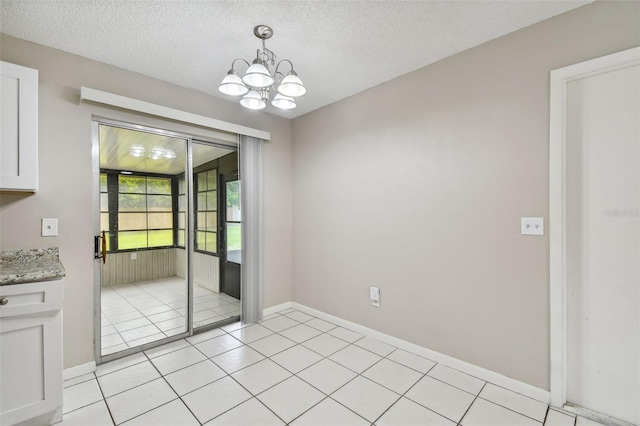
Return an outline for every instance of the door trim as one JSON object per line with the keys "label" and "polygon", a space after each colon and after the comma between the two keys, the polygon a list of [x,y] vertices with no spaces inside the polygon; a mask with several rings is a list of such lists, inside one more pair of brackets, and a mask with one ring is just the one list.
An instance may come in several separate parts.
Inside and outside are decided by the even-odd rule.
{"label": "door trim", "polygon": [[[93,183],[92,209],[93,221],[93,235],[98,235],[100,231],[100,157],[99,125],[106,125],[151,133],[176,138],[184,139],[187,145],[187,169],[191,169],[191,149],[192,137],[186,134],[162,129],[155,127],[92,116],[92,132],[92,161]],[[94,353],[95,363],[99,365],[105,362],[111,361],[164,344],[187,337],[193,334],[193,326],[192,309],[187,309],[186,315],[188,327],[186,331],[182,333],[132,348],[102,356],[101,329],[102,325],[101,314],[101,269],[99,259],[94,259],[93,268],[94,302]],[[187,252],[187,269],[188,275],[186,280],[187,290],[188,307],[193,305],[193,291],[190,283],[192,282],[191,251],[192,247],[188,247]],[[188,231],[192,236],[192,221],[187,220]],[[188,187],[192,187],[192,176],[187,176]],[[189,212],[193,206],[189,204]],[[191,237],[188,241],[192,245]]]}
{"label": "door trim", "polygon": [[569,82],[623,69],[640,64],[640,46],[623,51],[551,71],[550,76],[550,142],[549,209],[550,279],[550,397],[552,406],[563,407],[566,402],[567,372],[567,314],[566,231],[566,112],[567,105],[566,89]]}

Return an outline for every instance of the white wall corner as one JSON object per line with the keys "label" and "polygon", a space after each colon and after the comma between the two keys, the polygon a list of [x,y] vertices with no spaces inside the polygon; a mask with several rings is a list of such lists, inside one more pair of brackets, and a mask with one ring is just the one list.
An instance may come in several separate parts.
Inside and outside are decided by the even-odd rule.
{"label": "white wall corner", "polygon": [[91,373],[96,371],[96,365],[95,360],[90,362],[71,367],[64,369],[63,374],[63,380],[68,380],[87,374]]}
{"label": "white wall corner", "polygon": [[272,314],[280,311],[283,310],[291,308],[293,303],[291,302],[287,302],[280,304],[267,308],[263,309],[263,317],[265,317]]}

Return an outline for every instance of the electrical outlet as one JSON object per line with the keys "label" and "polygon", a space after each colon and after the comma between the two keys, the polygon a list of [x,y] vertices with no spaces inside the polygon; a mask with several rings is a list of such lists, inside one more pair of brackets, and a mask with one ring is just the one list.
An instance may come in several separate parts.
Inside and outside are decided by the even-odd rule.
{"label": "electrical outlet", "polygon": [[371,304],[376,307],[380,307],[380,291],[378,287],[370,287],[370,294]]}
{"label": "electrical outlet", "polygon": [[131,260],[136,260],[137,258],[137,254],[136,252],[132,252],[131,255]]}

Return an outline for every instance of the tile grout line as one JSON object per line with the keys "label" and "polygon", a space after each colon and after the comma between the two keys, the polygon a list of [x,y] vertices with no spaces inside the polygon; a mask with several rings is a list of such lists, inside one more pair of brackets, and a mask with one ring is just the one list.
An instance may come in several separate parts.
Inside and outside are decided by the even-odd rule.
{"label": "tile grout line", "polygon": [[[252,364],[249,365],[232,373],[227,373],[227,371],[223,369],[219,366],[210,358],[205,354],[198,348],[190,342],[185,339],[184,340],[204,356],[207,358],[201,362],[209,361],[218,368],[225,373],[225,376],[221,377],[206,384],[190,391],[181,396],[180,396],[166,379],[163,374],[162,376],[169,385],[174,391],[189,410],[194,416],[197,420],[197,418],[193,412],[192,412],[187,403],[182,400],[182,396],[187,395],[225,378],[228,377],[244,389],[251,397],[228,409],[211,419],[207,420],[208,422],[220,416],[253,398],[254,398],[264,405],[270,411],[280,419],[286,424],[286,422],[282,419],[274,412],[260,400],[257,398],[257,394],[255,395],[248,389],[236,380],[232,375],[243,369],[251,366],[257,364],[257,362]],[[241,341],[242,345],[238,347],[222,353],[225,353],[243,346],[249,346]],[[272,386],[272,387],[282,382],[281,381]],[[195,365],[198,363],[190,365],[191,366]],[[204,341],[212,340],[208,339]],[[267,356],[265,359],[269,359]],[[221,337],[220,335],[216,337]],[[183,368],[188,368],[187,366]],[[222,330],[223,331],[226,333],[226,331]],[[260,360],[259,362],[264,361]],[[171,373],[170,374],[174,373],[175,371]],[[145,354],[147,357],[149,356]]]}
{"label": "tile grout line", "polygon": [[462,425],[462,422],[465,416],[466,416],[473,405],[479,397],[479,395],[482,391],[488,382],[485,382],[485,383],[480,390],[471,403],[467,408],[464,413],[460,419],[457,423],[458,425]]}
{"label": "tile grout line", "polygon": [[106,400],[106,398],[103,391],[97,376],[94,371],[94,376],[99,389],[102,396],[102,401],[106,407],[110,417],[113,425],[117,424],[116,423],[110,408]]}
{"label": "tile grout line", "polygon": [[543,425],[545,424],[550,410],[550,406],[548,404],[547,407],[544,418],[542,422],[542,426]]}
{"label": "tile grout line", "polygon": [[[503,408],[510,411],[533,420],[538,423],[542,423],[538,420],[526,414],[517,411],[511,408],[505,406],[501,404],[483,397],[478,394],[478,398],[495,405]],[[547,404],[547,411],[549,407]],[[488,385],[491,382],[487,382]],[[545,415],[545,420],[546,418],[546,413]]]}
{"label": "tile grout line", "polygon": [[[482,387],[480,391],[476,394],[474,394],[464,389],[462,389],[454,385],[444,381],[432,376],[429,376],[428,373],[440,363],[428,359],[415,354],[412,354],[435,363],[429,370],[425,373],[424,374],[417,370],[413,369],[413,368],[397,362],[387,357],[398,350],[402,350],[402,349],[395,347],[395,349],[391,352],[382,358],[383,359],[387,359],[392,362],[397,363],[403,366],[411,369],[415,371],[417,371],[424,375],[418,381],[422,380],[423,378],[427,376],[432,379],[459,390],[474,396],[474,399],[470,406],[468,407],[467,411],[473,404],[477,398],[479,398],[486,401],[518,414],[540,423],[540,421],[528,415],[514,410],[508,407],[506,407],[496,402],[487,399],[480,396],[480,394],[482,390],[487,384],[491,384],[498,387],[503,388],[490,382],[481,379],[459,371],[450,367],[445,366],[445,367],[450,368],[455,371],[459,373],[464,374],[484,382]],[[380,356],[380,355],[374,352],[369,350],[366,348],[361,347],[356,344],[359,341],[367,337],[365,334],[364,336],[352,342],[350,342],[350,344],[326,357],[324,358],[330,359],[329,357],[340,351],[345,349],[350,346],[353,345],[357,347],[368,351],[376,355]],[[416,401],[410,400],[429,410],[434,412],[439,415],[446,417],[441,414],[434,411]],[[372,380],[375,383],[393,392],[398,393],[390,389],[384,385]],[[335,390],[332,394],[336,392],[341,388],[345,386],[352,381],[354,380],[352,379],[339,388]],[[378,361],[369,367],[364,371],[362,373],[366,372],[368,370],[382,360],[378,360]],[[337,363],[359,375],[363,375],[361,373],[357,373],[357,372],[339,363]],[[510,391],[525,398],[532,399],[533,401],[537,401],[531,398],[527,397],[516,392]],[[304,341],[300,343],[297,343],[305,347],[307,347],[303,345],[303,343],[309,340],[314,339],[312,338]],[[304,369],[309,368],[318,363],[315,363]],[[364,378],[370,380],[365,376],[361,376]],[[333,329],[340,327],[341,328],[345,328],[343,327],[338,326]],[[331,335],[332,336],[340,339],[339,337]],[[324,334],[328,334],[328,330],[327,332],[324,332]],[[307,349],[309,349],[313,351],[313,349],[309,348]],[[411,352],[404,351],[404,352],[411,353]],[[391,405],[394,406],[395,402]],[[504,389],[508,391],[510,390],[506,389]],[[307,320],[307,322],[309,321],[311,320]],[[416,383],[414,385],[418,383],[416,381]],[[390,405],[390,407],[388,409],[392,407]],[[466,416],[466,412],[465,410],[465,414]],[[400,396],[404,396],[404,393],[403,395]]]}
{"label": "tile grout line", "polygon": [[[266,358],[246,366],[230,374],[226,374],[235,381],[252,395],[252,398],[256,398],[259,401],[272,412],[280,419],[286,424],[289,424],[294,421],[299,417],[303,415],[314,407],[319,404],[326,399],[330,398],[328,394],[317,388],[303,379],[297,376],[297,373],[295,373],[278,363],[269,356],[266,356],[250,346],[250,343],[252,343],[274,335],[279,335],[282,337],[295,343],[294,345],[277,353],[272,355],[273,356],[299,345],[304,347],[302,344],[304,342],[312,339],[322,334],[327,333],[321,331],[321,333],[311,338],[299,343],[279,334],[279,332],[275,332],[264,325],[263,327],[273,332],[271,334],[247,343],[241,341],[231,334],[232,333],[243,328],[251,327],[249,326],[260,324],[259,323],[251,324],[236,330],[231,331],[226,333],[235,338],[241,342],[242,346],[246,346],[253,350],[254,350]],[[318,403],[314,404],[302,413],[293,419],[289,422],[287,422],[270,409],[269,407],[258,398],[258,396],[264,393],[287,380],[292,379],[290,378],[295,377],[302,381],[306,384],[317,390],[319,392],[325,396]],[[259,393],[254,395],[252,392],[247,389],[235,379],[232,375],[242,370],[250,367],[265,360],[269,360],[282,368],[286,371],[292,375],[274,384],[263,390]],[[320,360],[306,367],[298,372],[298,373],[305,370],[322,361],[327,357],[321,354],[317,354],[322,357]],[[299,323],[291,327],[281,330],[283,331],[304,323]],[[349,408],[344,407],[353,412],[360,417],[360,415]],[[234,348],[229,350],[230,351],[222,352],[225,353],[238,348]],[[306,349],[310,350],[315,353],[318,353],[306,347]],[[306,322],[310,321],[316,317],[314,317],[306,321]],[[236,406],[229,409],[228,411],[236,407]],[[222,353],[215,355],[217,356],[222,354]],[[213,362],[210,357],[208,359]],[[220,380],[219,378],[213,382]],[[338,350],[339,351],[345,348],[343,348]],[[295,321],[293,318],[289,318]],[[341,405],[338,401],[335,401]],[[243,403],[245,402],[247,401],[243,401]],[[221,415],[225,413],[219,414]],[[349,346],[350,344],[346,345]],[[336,328],[338,327],[333,327]],[[225,331],[227,330],[222,330]],[[216,336],[219,337],[221,336]],[[201,343],[203,342],[198,342]]]}
{"label": "tile grout line", "polygon": [[[196,420],[200,425],[204,424],[198,418],[188,405],[182,398],[182,397],[173,387],[165,377],[153,363],[151,358],[145,353],[144,355],[151,364],[161,376],[164,381],[169,387],[176,395],[177,397],[187,409]],[[168,402],[162,405],[165,405],[177,399]],[[158,406],[153,409],[159,408]]]}
{"label": "tile grout line", "polygon": [[[262,326],[273,332],[271,335],[265,336],[261,338],[248,343],[244,343],[231,334],[232,333],[241,329],[249,327],[257,324],[251,324],[246,326],[239,329],[228,332],[225,330],[221,330],[223,331],[240,342],[241,346],[237,347],[221,353],[215,355],[214,357],[228,352],[243,346],[246,346],[253,350],[256,350],[250,347],[250,343],[258,341],[276,334],[280,335],[282,337],[287,339],[295,343],[295,345],[273,355],[273,356],[299,345],[317,354],[323,358],[313,363],[301,370],[296,373],[289,370],[285,367],[276,361],[270,358],[272,357],[266,356],[258,351],[261,355],[275,363],[289,372],[292,376],[279,382],[260,392],[260,394],[266,391],[288,379],[296,375],[296,377],[320,392],[326,396],[316,404],[311,407],[300,415],[303,415],[307,411],[314,407],[325,399],[329,397],[343,387],[354,380],[359,376],[363,376],[362,377],[367,380],[371,380],[374,384],[375,383],[396,394],[398,393],[394,391],[381,384],[361,375],[366,371],[378,363],[383,359],[387,359],[388,355],[396,351],[399,348],[396,348],[389,353],[385,356],[382,356],[374,352],[370,351],[355,344],[357,342],[367,337],[363,335],[357,339],[352,342],[345,341],[336,336],[330,335],[331,336],[347,343],[347,345],[326,356],[310,349],[303,345],[303,343],[308,341],[323,334],[328,334],[328,332],[336,328],[340,328],[337,326],[325,332],[321,331],[319,334],[306,340],[300,342],[296,342],[286,337],[279,334],[279,332],[275,332],[267,327]],[[330,359],[329,357],[336,353],[342,351],[350,346],[354,346],[361,349],[371,353],[377,356],[381,356],[381,358],[373,364],[366,369],[361,373],[356,372],[345,366],[339,363],[336,363],[357,375],[351,379],[335,390],[329,394],[327,394],[306,381],[302,378],[298,376],[299,373],[308,369],[321,362],[325,359],[329,359],[329,361],[336,362],[336,361]],[[258,363],[259,362],[264,361],[262,360],[256,362],[246,366],[230,374],[223,370],[227,375],[231,377],[231,375],[236,373],[242,370]],[[208,359],[216,365],[214,361],[209,357],[192,344],[193,343],[186,341]],[[186,366],[167,374],[171,374],[181,370],[197,364],[197,363]],[[185,348],[180,348],[157,357],[156,358],[166,355]],[[189,392],[190,393],[195,391],[209,384],[206,384],[202,386]],[[361,417],[358,413],[345,406],[345,407],[356,414]],[[288,328],[287,329],[291,328],[304,323],[298,323],[298,324]],[[153,364],[153,362],[146,353],[145,354]],[[427,373],[422,373],[418,371],[419,373],[423,374],[423,378]],[[316,317],[314,317],[304,322],[310,321]],[[211,338],[214,339],[222,336],[217,336]],[[221,379],[222,378],[214,380],[212,383]],[[343,406],[340,402],[333,400]],[[391,405],[393,405],[399,400],[397,400]],[[251,394],[254,395],[250,391],[246,390]],[[431,368],[435,367],[435,363]],[[406,366],[405,367],[412,369],[410,367]],[[285,328],[281,331],[287,330]],[[258,393],[254,396],[257,397]],[[204,341],[212,340],[208,339]],[[421,377],[418,381],[422,379]],[[389,361],[396,362],[391,360]],[[402,363],[401,365],[405,366]],[[200,362],[204,362],[204,360]],[[434,361],[428,360],[432,362]],[[399,396],[402,397],[402,395]],[[294,318],[289,318],[292,319]],[[296,321],[298,320],[293,320]],[[201,343],[203,342],[198,342]],[[418,370],[413,370],[416,371]]]}
{"label": "tile grout line", "polygon": [[393,406],[401,399],[404,397],[426,409],[435,413],[445,418],[442,414],[438,413],[423,405],[405,396],[412,388],[416,386],[418,382],[427,377],[429,372],[439,364],[433,361],[426,358],[419,357],[435,363],[427,371],[423,373],[399,362],[397,362],[389,358],[389,356],[400,349],[396,347],[396,348],[383,357],[383,359],[387,359],[389,361],[394,362],[405,367],[422,374],[422,376],[414,383],[403,393],[401,394],[399,399],[397,400],[382,413],[373,423],[378,420]]}
{"label": "tile grout line", "polygon": [[[110,286],[118,295],[125,302],[135,310],[130,312],[124,313],[118,315],[125,315],[128,313],[132,313],[136,312],[143,316],[141,317],[146,319],[151,323],[138,327],[134,327],[132,330],[150,325],[155,326],[159,333],[154,333],[135,339],[129,341],[124,338],[119,330],[116,328],[115,323],[111,323],[111,320],[104,310],[101,311],[107,318],[116,331],[122,340],[125,345],[129,348],[135,347],[140,345],[131,346],[130,343],[140,340],[145,339],[156,334],[163,334],[164,338],[173,336],[166,333],[173,329],[163,330],[158,326],[162,321],[156,322],[148,316],[142,312],[138,306],[132,302],[126,296],[121,294],[118,290]],[[132,284],[142,292],[147,294],[161,303],[155,307],[164,306],[170,308],[166,311],[160,312],[161,313],[172,311],[174,311],[186,318],[178,309],[183,309],[181,308],[175,308],[168,303],[178,303],[176,302],[166,302],[155,295],[151,293],[137,284]],[[212,296],[212,295],[218,297],[218,300],[223,300],[229,303],[224,303],[219,306],[225,306],[236,303],[225,298],[219,297],[217,293],[212,292],[208,295],[205,295],[205,297]],[[213,318],[217,316],[223,317],[227,314],[221,314],[211,308],[205,306],[207,311],[209,311],[215,314]],[[157,280],[153,280],[153,284],[159,284],[173,292],[179,294],[179,292],[172,289],[168,287],[161,282]],[[135,318],[131,320],[123,321],[121,322],[125,322],[132,321],[139,318]],[[108,347],[117,346],[118,345],[112,345]],[[101,348],[102,349],[106,349],[109,347]],[[131,286],[126,287],[131,289]],[[116,309],[122,309],[120,308],[113,308]],[[160,338],[155,341],[161,340]],[[198,303],[195,300],[194,303]],[[165,321],[171,321],[171,319]],[[206,319],[202,321],[206,321]]]}
{"label": "tile grout line", "polygon": [[[477,395],[434,377],[427,375],[440,363],[436,363],[425,373],[418,371],[422,376],[411,386],[403,393],[401,394],[371,379],[367,378],[364,374],[376,365],[380,363],[383,359],[387,359],[392,362],[396,363],[412,370],[417,371],[411,367],[390,359],[389,356],[401,349],[389,345],[387,345],[394,349],[385,355],[382,355],[366,348],[358,345],[357,342],[361,341],[368,336],[364,335],[351,342],[347,341],[341,338],[328,333],[337,328],[343,328],[345,327],[335,326],[325,331],[317,329],[312,326],[306,326],[320,332],[317,335],[299,342],[279,333],[290,329],[299,325],[306,325],[306,323],[315,319],[326,322],[326,321],[312,316],[303,322],[287,316],[287,314],[298,311],[294,310],[284,314],[281,312],[273,313],[281,315],[299,323],[282,329],[278,331],[272,329],[259,323],[245,325],[235,329],[224,330],[221,326],[220,330],[224,333],[196,343],[192,343],[185,339],[182,340],[185,340],[189,346],[173,350],[160,356],[163,356],[188,347],[194,347],[200,353],[205,356],[206,359],[201,361],[171,372],[170,374],[192,366],[205,361],[210,361],[215,365],[216,365],[212,358],[244,346],[258,353],[265,358],[243,367],[232,373],[228,373],[223,369],[226,375],[223,378],[229,376],[240,386],[248,392],[252,397],[232,407],[215,417],[216,418],[233,409],[252,398],[256,398],[263,405],[279,419],[284,421],[264,403],[258,398],[258,396],[285,381],[295,376],[297,378],[320,392],[324,397],[320,401],[313,405],[293,419],[292,422],[299,418],[319,404],[329,398],[360,417],[362,416],[348,407],[331,397],[336,392],[360,376],[375,383],[399,396],[381,415],[376,418],[376,422],[392,407],[401,399],[419,382],[428,376],[432,379],[453,387],[456,389],[475,396],[474,399],[461,418],[459,423],[461,423],[464,418],[477,399],[479,398],[508,410],[520,415],[522,415],[538,422],[538,420],[499,404],[481,397],[480,394],[485,387],[490,382],[486,382],[481,379],[475,378],[484,382],[484,383]],[[337,362],[329,358],[336,353],[348,348],[351,345],[380,357],[379,359],[360,373],[354,371],[340,363],[337,364],[357,374],[351,379],[341,386],[328,394],[322,391],[298,376],[301,372],[305,371],[326,359],[333,362]],[[292,375],[288,377],[255,394],[255,395],[236,380],[232,375],[242,370],[252,366],[265,360],[269,360],[282,368]],[[295,373],[289,370],[271,358],[290,349],[295,348],[295,346],[300,346],[322,357],[321,359],[311,364],[299,371]],[[197,348],[196,345],[226,335],[228,335],[239,341],[241,345],[235,348],[217,354],[210,358]],[[327,355],[326,356],[304,345],[307,342],[317,337],[319,337],[323,334],[328,334],[332,337],[339,339],[347,343],[347,345]],[[253,348],[250,345],[259,341],[276,335],[294,343],[294,345],[268,356]],[[269,335],[247,342],[242,341],[232,334],[232,333],[254,325],[260,325],[270,332]],[[442,414],[436,412],[411,399],[410,400],[430,411],[442,416]],[[150,357],[144,352],[146,359],[151,362],[155,369],[159,372]],[[475,377],[459,371],[453,368],[452,370],[471,377]],[[549,410],[549,406],[547,403],[547,410],[545,413],[545,422]],[[206,386],[217,381],[223,379],[221,378],[213,381],[203,386]],[[429,361],[433,362],[432,360],[413,354],[414,355]],[[162,378],[168,383],[164,375],[160,373]],[[201,387],[188,392],[190,393],[201,388]],[[186,405],[180,396],[177,397]],[[169,384],[172,390],[177,394],[171,385]],[[273,317],[266,321],[277,318],[279,317]],[[574,424],[577,418],[574,417]],[[526,396],[518,394],[523,397]],[[190,409],[188,410],[193,414]],[[350,331],[352,330],[346,329],[344,329]],[[119,371],[121,369],[113,371]]]}

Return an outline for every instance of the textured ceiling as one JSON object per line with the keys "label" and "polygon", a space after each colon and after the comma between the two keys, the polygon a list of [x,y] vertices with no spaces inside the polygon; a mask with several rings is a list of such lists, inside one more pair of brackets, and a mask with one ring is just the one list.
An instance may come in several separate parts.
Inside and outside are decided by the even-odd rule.
{"label": "textured ceiling", "polygon": [[290,59],[308,90],[308,94],[298,100],[298,109],[286,112],[270,107],[265,111],[289,118],[301,115],[490,40],[588,3],[583,1],[331,1],[119,0],[1,0],[1,31],[6,34],[76,54],[230,100],[216,90],[234,58],[253,59],[260,42],[253,34],[253,26],[260,24],[271,25],[275,35],[266,44],[281,59]]}

